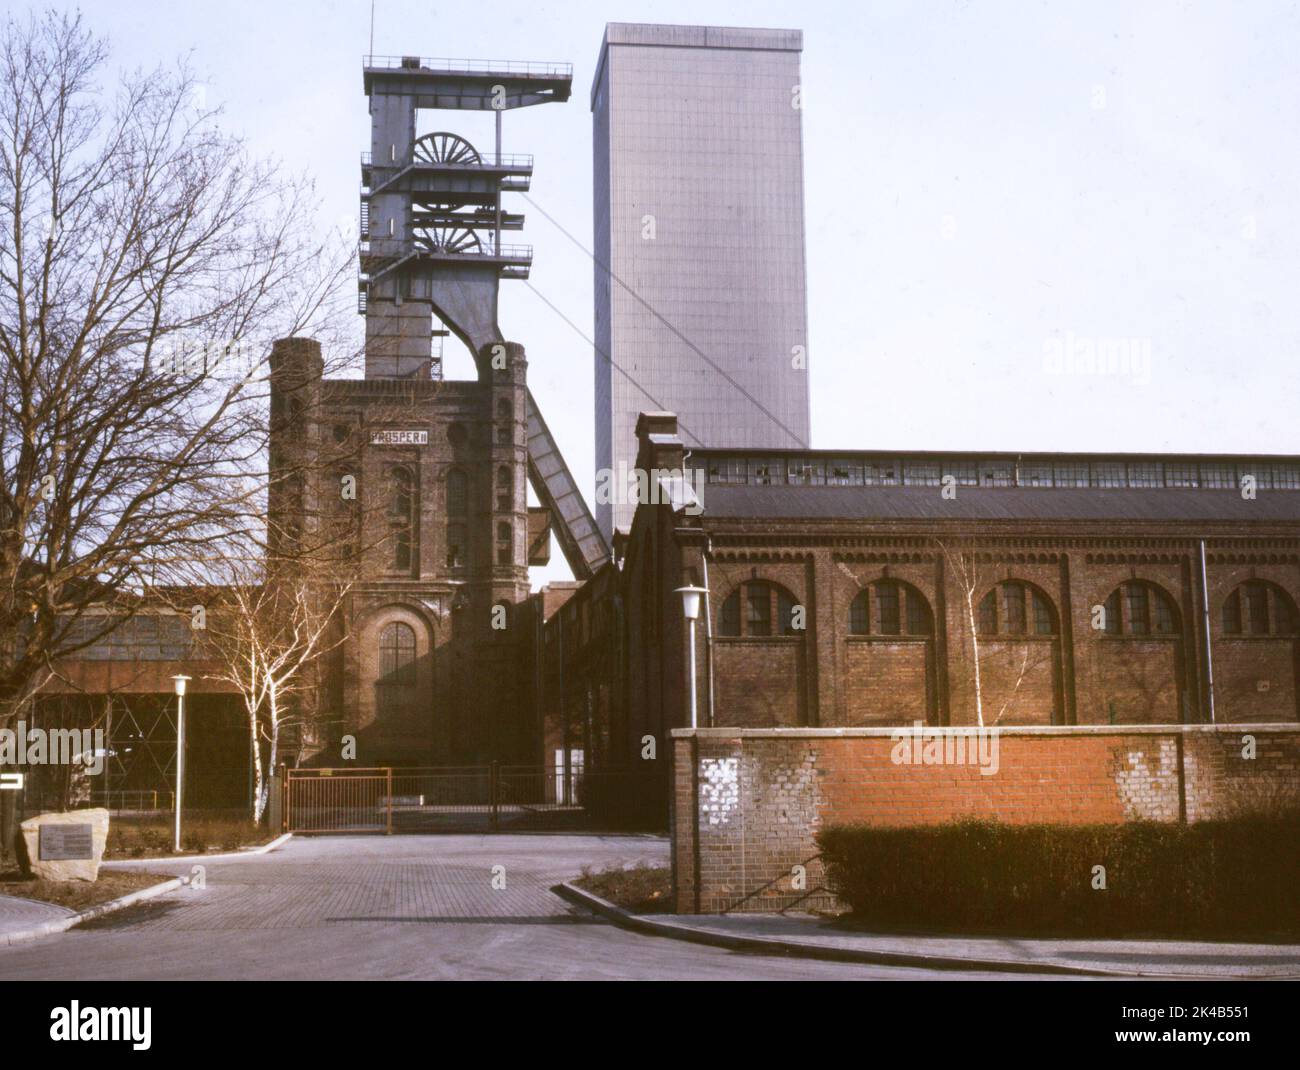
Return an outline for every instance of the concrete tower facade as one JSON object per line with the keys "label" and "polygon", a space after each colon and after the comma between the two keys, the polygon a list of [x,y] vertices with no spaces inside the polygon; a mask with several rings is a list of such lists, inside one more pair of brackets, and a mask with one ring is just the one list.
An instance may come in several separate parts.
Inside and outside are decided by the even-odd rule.
{"label": "concrete tower facade", "polygon": [[[685,446],[807,448],[810,436],[800,83],[801,32],[794,30],[608,24],[591,93],[594,131],[596,464],[599,470],[633,466],[636,418],[641,411],[669,410],[677,413]],[[630,523],[633,504],[597,502],[597,521],[606,534]]]}

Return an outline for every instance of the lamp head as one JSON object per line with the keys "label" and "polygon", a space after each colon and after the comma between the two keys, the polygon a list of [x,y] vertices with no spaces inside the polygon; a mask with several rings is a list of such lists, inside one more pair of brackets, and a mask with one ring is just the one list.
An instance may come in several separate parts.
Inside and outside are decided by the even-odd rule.
{"label": "lamp head", "polygon": [[696,621],[699,617],[701,596],[708,593],[706,588],[695,586],[685,586],[675,590],[682,596],[682,602],[684,618],[688,621]]}

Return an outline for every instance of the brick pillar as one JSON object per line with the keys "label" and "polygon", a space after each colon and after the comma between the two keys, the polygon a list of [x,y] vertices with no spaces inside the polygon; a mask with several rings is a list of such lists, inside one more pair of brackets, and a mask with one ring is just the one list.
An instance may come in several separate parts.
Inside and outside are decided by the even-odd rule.
{"label": "brick pillar", "polygon": [[840,663],[840,631],[847,626],[847,607],[838,607],[835,598],[835,569],[831,551],[822,548],[814,553],[809,570],[808,588],[812,605],[807,608],[809,627],[805,640],[805,655],[815,686],[807,722],[812,726],[832,726],[844,724],[844,717],[837,686],[842,667]]}
{"label": "brick pillar", "polygon": [[672,787],[670,794],[670,828],[672,832],[672,872],[676,911],[680,913],[699,913],[699,870],[697,756],[697,740],[693,734],[679,731],[674,733],[671,741]]}

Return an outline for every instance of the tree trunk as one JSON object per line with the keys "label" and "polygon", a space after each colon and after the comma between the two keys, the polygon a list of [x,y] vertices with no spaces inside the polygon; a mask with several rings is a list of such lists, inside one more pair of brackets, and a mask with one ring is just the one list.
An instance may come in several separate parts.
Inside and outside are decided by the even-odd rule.
{"label": "tree trunk", "polygon": [[964,582],[968,621],[971,635],[971,645],[973,656],[975,704],[978,727],[984,728],[984,721],[982,707],[982,686],[980,662],[980,653],[974,603],[974,586]]}
{"label": "tree trunk", "polygon": [[250,712],[250,758],[253,768],[254,783],[252,816],[254,823],[260,823],[265,803],[265,796],[263,768],[258,740],[258,726],[255,712]]}

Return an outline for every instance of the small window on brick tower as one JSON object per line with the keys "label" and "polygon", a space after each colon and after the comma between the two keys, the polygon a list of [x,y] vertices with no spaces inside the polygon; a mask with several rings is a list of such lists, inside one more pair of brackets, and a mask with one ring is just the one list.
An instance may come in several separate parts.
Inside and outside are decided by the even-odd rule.
{"label": "small window on brick tower", "polygon": [[496,485],[497,495],[497,512],[510,512],[513,507],[513,481],[509,467],[502,466],[497,469]]}
{"label": "small window on brick tower", "polygon": [[446,475],[446,505],[448,517],[465,517],[467,510],[468,488],[468,481],[464,472],[459,469],[452,469]]}
{"label": "small window on brick tower", "polygon": [[405,572],[412,569],[414,560],[414,485],[411,471],[404,467],[396,467],[390,470],[390,498],[389,507],[390,535],[392,542],[391,561],[393,570]]}
{"label": "small window on brick tower", "polygon": [[509,398],[500,398],[497,402],[496,414],[497,418],[496,437],[498,445],[511,445],[514,440],[514,411],[512,403]]}
{"label": "small window on brick tower", "polygon": [[512,525],[507,522],[500,522],[497,526],[497,565],[510,565],[513,561],[513,548]]}
{"label": "small window on brick tower", "polygon": [[450,523],[448,527],[446,561],[447,567],[453,569],[461,569],[467,566],[467,557],[466,528],[463,523]]}

